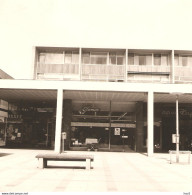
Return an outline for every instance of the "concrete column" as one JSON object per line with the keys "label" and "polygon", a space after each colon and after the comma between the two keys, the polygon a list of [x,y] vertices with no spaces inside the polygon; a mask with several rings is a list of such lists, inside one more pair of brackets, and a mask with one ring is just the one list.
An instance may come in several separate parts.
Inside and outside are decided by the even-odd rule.
{"label": "concrete column", "polygon": [[137,102],[136,105],[136,132],[135,136],[136,140],[135,139],[136,143],[135,143],[136,145],[136,151],[139,152],[143,152],[143,147],[144,131],[144,123],[143,108],[143,102]]}
{"label": "concrete column", "polygon": [[79,48],[79,80],[81,80],[81,76],[82,70],[81,72],[82,68],[82,62],[81,64],[82,58],[82,48]]}
{"label": "concrete column", "polygon": [[127,82],[128,70],[127,72],[128,66],[127,68],[128,64],[128,49],[126,49],[125,53],[126,51],[125,56],[125,78],[124,82]]}
{"label": "concrete column", "polygon": [[65,140],[64,141],[64,146],[65,150],[68,150],[70,146],[71,134],[71,128],[72,112],[72,100],[70,99],[65,99],[63,102],[63,125],[62,132],[66,132],[67,134],[67,136]]}
{"label": "concrete column", "polygon": [[57,103],[56,118],[56,126],[55,130],[56,128],[55,137],[55,147],[54,151],[58,153],[62,152],[61,151],[61,136],[62,122],[62,118],[63,102],[63,91],[62,89],[58,89],[57,94]]}
{"label": "concrete column", "polygon": [[174,50],[172,50],[171,57],[171,83],[174,84],[175,82],[175,71],[174,58]]}
{"label": "concrete column", "polygon": [[147,111],[147,129],[148,127],[147,132],[147,152],[148,156],[152,156],[154,152],[154,93],[151,91],[149,91],[148,94]]}

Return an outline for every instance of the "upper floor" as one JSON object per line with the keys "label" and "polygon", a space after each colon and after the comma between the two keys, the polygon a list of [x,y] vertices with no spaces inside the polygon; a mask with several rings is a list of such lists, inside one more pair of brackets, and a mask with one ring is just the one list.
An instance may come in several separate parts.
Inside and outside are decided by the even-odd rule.
{"label": "upper floor", "polygon": [[188,83],[192,82],[192,51],[166,50],[156,50],[134,49],[94,48],[78,48],[56,47],[35,47],[34,56],[34,79],[72,80],[91,81],[121,82],[135,82],[170,83]]}

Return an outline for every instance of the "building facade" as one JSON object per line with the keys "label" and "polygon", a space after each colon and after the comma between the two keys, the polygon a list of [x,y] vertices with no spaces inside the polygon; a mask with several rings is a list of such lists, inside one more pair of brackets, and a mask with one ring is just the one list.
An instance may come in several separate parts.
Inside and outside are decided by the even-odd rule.
{"label": "building facade", "polygon": [[[192,135],[191,125],[192,121],[192,88],[190,84],[192,81],[192,51],[168,50],[152,50],[121,48],[122,49],[108,48],[78,48],[56,47],[34,47],[34,80],[24,81],[1,81],[1,94],[0,98],[4,101],[8,102],[8,106],[7,110],[8,116],[3,124],[7,132],[14,132],[14,135],[6,133],[6,142],[14,147],[14,144],[33,147],[49,147],[58,152],[61,150],[61,132],[67,133],[64,141],[65,149],[70,150],[82,150],[87,149],[87,140],[97,140],[99,150],[114,150],[123,151],[127,148],[137,152],[147,152],[149,156],[155,152],[165,152],[176,147],[172,140],[172,136],[176,130],[176,100],[179,100],[179,114],[180,148],[185,149],[190,149],[191,145]],[[2,85],[6,82],[6,86]]]}

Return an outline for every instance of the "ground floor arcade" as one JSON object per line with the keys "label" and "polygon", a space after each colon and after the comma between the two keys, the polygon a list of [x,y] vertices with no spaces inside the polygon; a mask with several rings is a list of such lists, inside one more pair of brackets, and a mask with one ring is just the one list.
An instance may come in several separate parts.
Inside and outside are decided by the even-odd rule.
{"label": "ground floor arcade", "polygon": [[[66,132],[66,138],[64,141],[64,148],[67,150],[87,150],[87,140],[97,140],[99,150],[110,151],[108,150],[124,151],[128,148],[137,152],[147,152],[149,156],[155,152],[166,152],[171,149],[175,149],[175,145],[172,141],[172,134],[175,134],[176,126],[176,107],[175,103],[176,99],[175,92],[180,93],[179,100],[179,119],[180,141],[180,148],[186,150],[191,149],[192,129],[191,131],[192,117],[192,98],[189,89],[185,91],[183,87],[179,88],[174,88],[161,90],[161,85],[157,88],[147,90],[139,87],[139,84],[136,89],[133,83],[128,86],[123,84],[125,88],[121,88],[122,84],[118,84],[117,88],[113,87],[113,83],[108,84],[103,91],[103,87],[95,89],[87,87],[97,83],[82,83],[79,87],[72,82],[66,83],[71,85],[64,85],[60,86],[61,82],[57,83],[50,87],[49,82],[42,86],[33,81],[26,86],[21,83],[15,86],[11,81],[12,86],[6,87],[0,89],[1,109],[0,136],[1,146],[6,147],[39,148],[51,148],[58,152],[61,150],[62,142],[61,132]],[[149,85],[145,84],[145,88],[149,89]]]}

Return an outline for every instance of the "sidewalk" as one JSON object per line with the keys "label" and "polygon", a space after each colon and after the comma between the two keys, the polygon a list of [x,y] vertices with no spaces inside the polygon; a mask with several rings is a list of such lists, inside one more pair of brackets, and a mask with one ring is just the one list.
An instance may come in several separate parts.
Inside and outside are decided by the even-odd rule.
{"label": "sidewalk", "polygon": [[[0,148],[0,192],[67,192],[71,191],[82,192],[99,192],[97,191],[105,192],[177,192],[192,192],[192,162],[190,165],[186,163],[187,161],[184,156],[180,160],[184,162],[177,164],[169,164],[169,154],[156,154],[152,157],[147,157],[145,154],[120,152],[99,152],[68,151],[68,153],[90,153],[94,155],[94,162],[92,163],[93,169],[89,170],[81,169],[86,164],[83,162],[51,162],[47,164],[53,167],[49,168],[43,169],[37,169],[38,161],[35,157],[38,153],[52,152],[54,151],[41,150],[7,149]],[[57,166],[81,166],[81,168],[60,168]]]}

